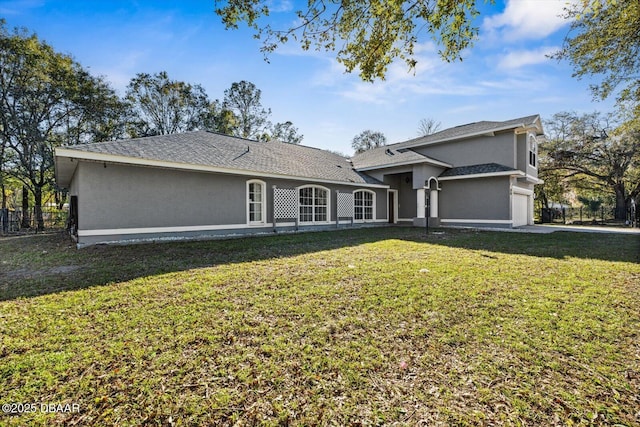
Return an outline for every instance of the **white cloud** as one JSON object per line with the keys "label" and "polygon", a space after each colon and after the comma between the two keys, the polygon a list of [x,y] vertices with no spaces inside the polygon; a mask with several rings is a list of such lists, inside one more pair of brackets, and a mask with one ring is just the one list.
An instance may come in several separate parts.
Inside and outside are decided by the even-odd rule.
{"label": "white cloud", "polygon": [[437,95],[471,96],[481,94],[484,90],[467,80],[456,77],[452,73],[451,67],[458,68],[455,64],[444,63],[438,55],[434,44],[430,42],[416,46],[415,50],[417,63],[414,69],[409,69],[408,65],[402,60],[396,60],[389,66],[384,80],[377,80],[372,83],[360,81],[357,69],[350,74],[345,73],[344,66],[333,59],[330,66],[318,70],[313,82],[317,85],[323,85],[332,88],[337,95],[346,99],[360,103],[391,106],[409,102],[420,96]]}
{"label": "white cloud", "polygon": [[289,12],[293,10],[293,5],[291,1],[289,0],[269,0],[271,1],[267,1],[267,5],[269,8],[270,12],[274,13],[277,12]]}
{"label": "white cloud", "polygon": [[556,46],[546,47],[543,46],[536,49],[528,50],[517,50],[509,52],[501,57],[498,62],[498,68],[515,69],[521,68],[527,66],[544,63],[550,60],[547,56],[559,50],[560,48]]}
{"label": "white cloud", "polygon": [[570,4],[574,3],[578,0],[508,0],[505,10],[502,13],[485,18],[483,22],[483,28],[490,33],[501,32],[502,38],[513,39],[540,39],[548,36],[556,31],[568,23],[563,17],[565,8]]}
{"label": "white cloud", "polygon": [[17,15],[30,12],[32,8],[35,9],[44,6],[44,0],[16,0],[14,1],[10,1],[4,2],[0,7],[0,15]]}

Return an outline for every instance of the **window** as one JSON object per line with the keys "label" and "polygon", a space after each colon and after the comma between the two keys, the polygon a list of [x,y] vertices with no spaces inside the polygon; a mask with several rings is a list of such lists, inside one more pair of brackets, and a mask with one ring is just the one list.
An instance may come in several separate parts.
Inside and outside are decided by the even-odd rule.
{"label": "window", "polygon": [[266,215],[265,190],[266,185],[263,181],[255,180],[247,181],[247,222],[250,224],[264,224]]}
{"label": "window", "polygon": [[304,187],[299,189],[299,219],[301,223],[326,222],[329,220],[328,215],[328,207],[329,203],[328,198],[328,190],[320,187]]}
{"label": "window", "polygon": [[529,165],[533,167],[537,167],[537,145],[535,137],[532,135],[529,140]]}
{"label": "window", "polygon": [[370,191],[363,190],[359,190],[354,193],[354,220],[374,220],[374,193]]}

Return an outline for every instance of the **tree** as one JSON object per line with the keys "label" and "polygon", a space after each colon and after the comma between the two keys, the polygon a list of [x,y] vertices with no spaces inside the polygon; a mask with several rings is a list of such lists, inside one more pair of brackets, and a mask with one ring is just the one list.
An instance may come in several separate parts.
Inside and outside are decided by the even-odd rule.
{"label": "tree", "polygon": [[92,77],[71,57],[55,52],[51,46],[39,40],[35,34],[30,35],[24,30],[7,31],[4,22],[0,22],[0,137],[5,145],[3,172],[12,175],[24,184],[23,199],[28,203],[28,190],[34,194],[35,212],[38,229],[45,228],[41,210],[43,191],[53,183],[53,150],[64,143],[84,141],[85,132],[97,132],[104,123],[92,120],[102,116],[102,107],[111,103],[116,95],[101,79]]}
{"label": "tree", "polygon": [[564,112],[556,114],[546,123],[545,127],[549,135],[546,145],[549,155],[548,163],[543,166],[546,170],[564,171],[564,178],[573,178],[585,179],[591,188],[597,188],[615,194],[616,207],[615,218],[622,220],[626,218],[626,209],[632,197],[637,197],[640,192],[640,127],[632,128],[627,124],[615,126],[613,120],[617,118],[596,113],[579,115],[575,113]]}
{"label": "tree", "polygon": [[261,103],[261,90],[256,87],[253,83],[245,81],[241,81],[232,83],[231,87],[224,92],[224,99],[222,105],[223,110],[227,110],[233,113],[236,118],[237,124],[233,130],[233,135],[245,138],[255,139],[259,139],[263,138],[271,124],[268,119],[271,113],[271,109],[265,109]]}
{"label": "tree", "polygon": [[616,89],[620,89],[618,100],[623,103],[632,102],[635,108],[635,117],[640,119],[640,73],[640,31],[640,1],[598,0],[579,0],[581,1],[569,3],[564,17],[572,21],[570,33],[566,38],[562,49],[552,56],[558,59],[567,60],[574,65],[574,77],[580,78],[591,75],[603,77],[601,83],[590,86],[595,98],[604,99],[610,96]]}
{"label": "tree", "polygon": [[132,116],[130,120],[129,131],[132,137],[138,137],[170,134],[195,130],[203,128],[210,105],[207,95],[202,86],[169,79],[166,71],[155,74],[139,73],[129,83],[125,97],[130,106]]}
{"label": "tree", "polygon": [[303,135],[299,134],[297,129],[291,121],[287,121],[283,123],[278,123],[274,125],[271,134],[271,138],[278,141],[287,143],[296,144],[300,144],[303,138]]}
{"label": "tree", "polygon": [[238,127],[237,119],[232,111],[223,108],[218,100],[215,100],[209,104],[207,111],[204,117],[203,126],[203,130],[221,133],[229,135],[233,135],[234,131]]}
{"label": "tree", "polygon": [[101,78],[93,77],[79,65],[77,69],[76,82],[79,88],[75,99],[66,101],[67,114],[65,115],[64,130],[64,145],[73,145],[119,139],[126,137],[127,104],[120,99],[112,88]]}
{"label": "tree", "polygon": [[386,136],[382,132],[367,130],[365,130],[353,138],[352,143],[352,147],[356,153],[361,153],[367,150],[374,148],[380,147],[386,145]]}
{"label": "tree", "polygon": [[437,121],[432,118],[425,118],[420,121],[418,132],[419,136],[425,136],[433,134],[439,131],[441,127],[441,122]]}
{"label": "tree", "polygon": [[446,62],[460,59],[461,51],[472,44],[478,33],[478,29],[472,19],[478,15],[474,0],[445,1],[441,0],[397,1],[379,0],[359,0],[336,2],[326,2],[322,0],[308,0],[306,9],[296,11],[297,19],[291,19],[291,27],[282,30],[272,28],[270,23],[262,23],[261,18],[271,15],[270,3],[253,0],[217,0],[216,12],[226,27],[237,29],[240,22],[244,22],[255,31],[255,37],[263,41],[262,50],[266,55],[291,40],[298,42],[304,50],[312,49],[330,51],[337,51],[337,60],[343,64],[348,72],[358,70],[362,80],[371,81],[377,78],[384,79],[389,64],[396,58],[403,59],[411,69],[417,64],[414,53],[417,44],[424,41],[425,36],[430,35],[441,46],[440,55]]}
{"label": "tree", "polygon": [[5,179],[4,166],[6,161],[5,158],[6,157],[8,141],[3,137],[3,132],[0,128],[0,184],[1,200],[0,209],[7,209],[7,200],[5,184]]}

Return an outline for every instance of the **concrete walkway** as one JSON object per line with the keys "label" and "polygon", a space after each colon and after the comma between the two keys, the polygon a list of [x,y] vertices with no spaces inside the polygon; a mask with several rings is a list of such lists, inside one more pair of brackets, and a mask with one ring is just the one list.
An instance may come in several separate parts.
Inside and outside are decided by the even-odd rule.
{"label": "concrete walkway", "polygon": [[542,224],[538,225],[521,227],[526,229],[531,228],[531,232],[546,233],[552,233],[556,231],[582,232],[589,233],[603,233],[626,234],[635,234],[640,236],[640,228],[622,227],[585,226],[569,225],[561,225]]}

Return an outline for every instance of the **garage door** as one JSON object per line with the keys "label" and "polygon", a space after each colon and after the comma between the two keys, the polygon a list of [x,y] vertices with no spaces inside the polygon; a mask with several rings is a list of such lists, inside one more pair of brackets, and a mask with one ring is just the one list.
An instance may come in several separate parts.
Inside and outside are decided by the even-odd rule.
{"label": "garage door", "polygon": [[515,227],[529,224],[528,223],[529,215],[529,196],[520,194],[512,194],[513,207],[512,212],[513,226]]}

